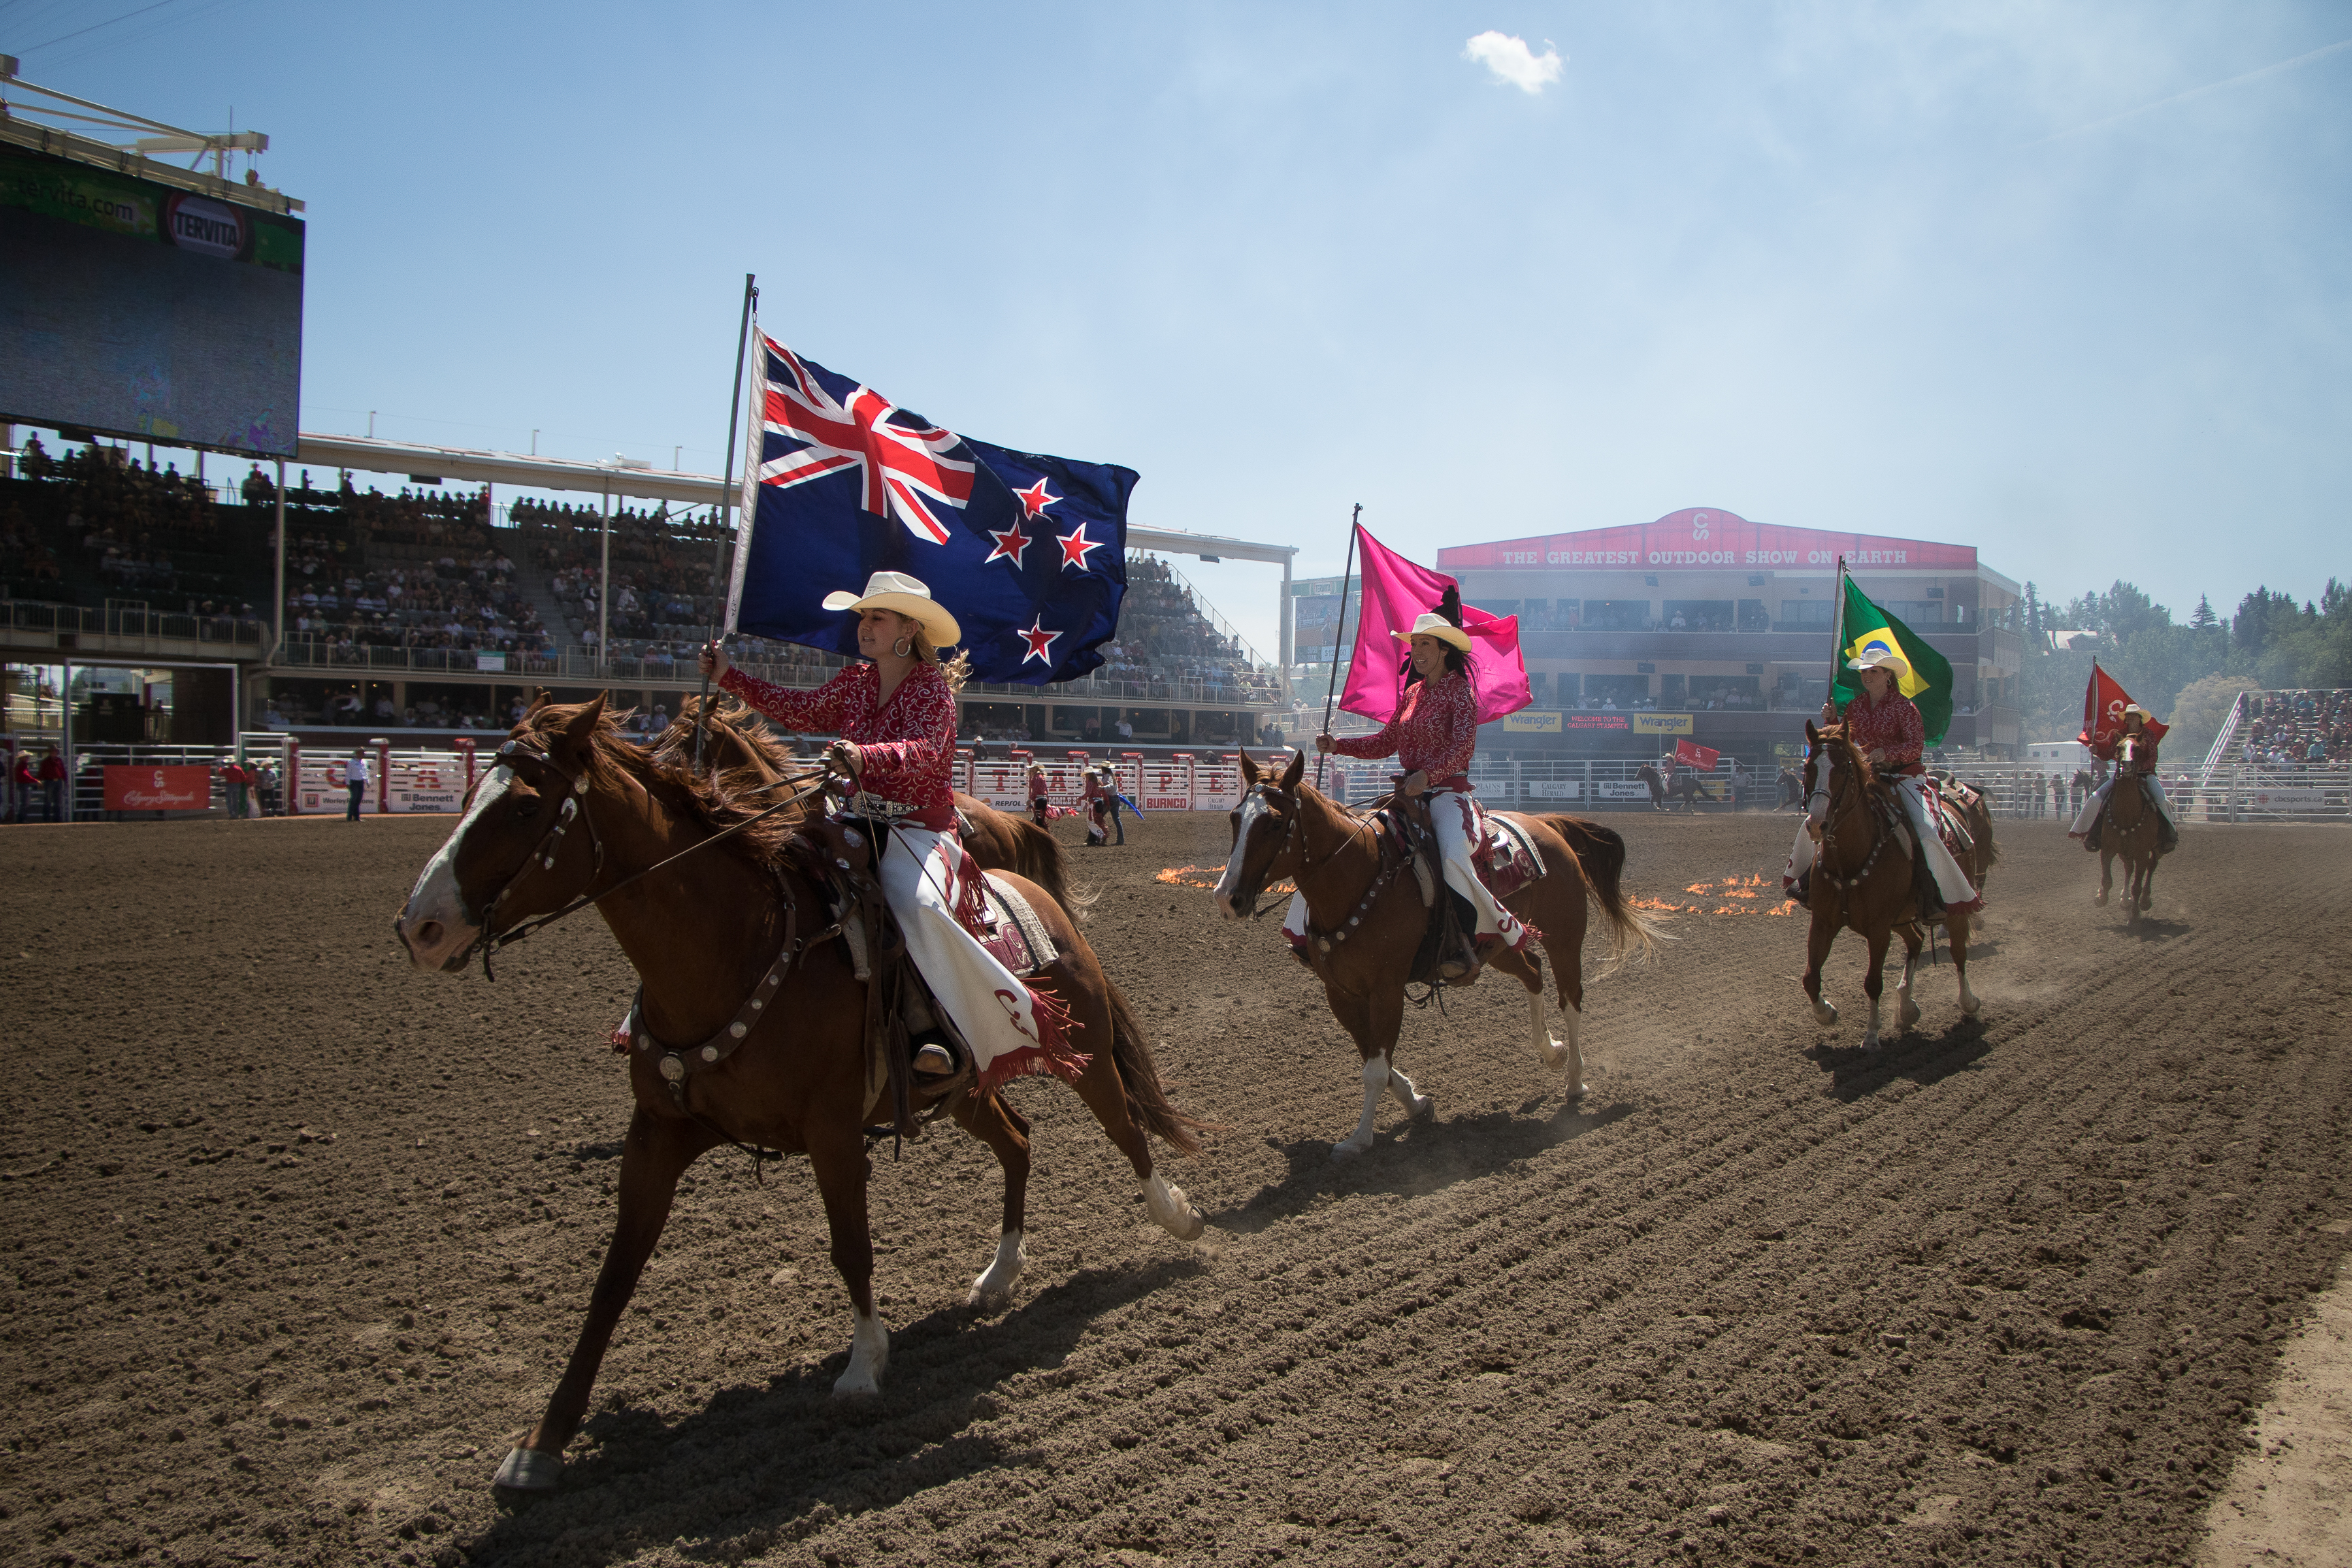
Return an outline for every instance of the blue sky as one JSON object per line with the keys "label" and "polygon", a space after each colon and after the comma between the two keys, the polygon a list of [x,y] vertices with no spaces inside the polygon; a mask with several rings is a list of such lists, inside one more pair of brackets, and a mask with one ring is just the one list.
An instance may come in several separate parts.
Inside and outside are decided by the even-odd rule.
{"label": "blue sky", "polygon": [[[303,427],[392,435],[572,455],[717,465],[741,274],[761,274],[763,326],[804,353],[970,436],[1139,468],[1134,521],[1301,544],[1301,573],[1339,570],[1350,502],[1385,542],[1425,560],[1445,543],[1645,521],[1698,504],[1765,521],[1973,542],[1992,567],[2064,596],[2126,576],[2184,615],[2204,591],[2224,610],[2259,583],[2307,596],[2352,566],[2341,522],[2352,452],[2352,5],[288,5],[278,0],[178,0],[46,47],[32,47],[152,0],[0,0],[0,50],[22,54],[27,79],[183,124],[268,131],[263,178],[310,203]],[[1270,568],[1184,564],[1263,649],[1274,646]],[[1556,79],[1523,91],[1465,52],[1489,30],[1559,58]]]}

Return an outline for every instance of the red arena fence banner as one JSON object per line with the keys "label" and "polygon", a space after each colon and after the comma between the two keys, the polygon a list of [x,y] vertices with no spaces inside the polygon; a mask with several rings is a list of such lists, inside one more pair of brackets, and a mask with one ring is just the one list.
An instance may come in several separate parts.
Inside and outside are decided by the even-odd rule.
{"label": "red arena fence banner", "polygon": [[210,808],[212,768],[202,765],[142,766],[137,765],[108,765],[103,768],[103,808],[120,811],[201,811]]}

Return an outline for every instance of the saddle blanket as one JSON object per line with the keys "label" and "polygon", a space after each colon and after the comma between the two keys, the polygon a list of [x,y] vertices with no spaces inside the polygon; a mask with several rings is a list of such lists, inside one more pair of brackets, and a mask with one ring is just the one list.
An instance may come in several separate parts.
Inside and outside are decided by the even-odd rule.
{"label": "saddle blanket", "polygon": [[1953,784],[1924,791],[1932,805],[1937,829],[1947,849],[1955,860],[1965,868],[1973,850],[1973,839],[1964,823],[1961,813],[1964,803],[1972,801],[1976,796],[1967,786]]}
{"label": "saddle blanket", "polygon": [[1032,906],[1020,892],[991,873],[984,878],[985,910],[973,934],[989,952],[1016,977],[1027,978],[1055,961],[1059,952]]}
{"label": "saddle blanket", "polygon": [[1486,812],[1482,806],[1479,811],[1479,837],[1472,856],[1482,882],[1498,900],[1508,897],[1546,874],[1545,863],[1525,827],[1501,815]]}

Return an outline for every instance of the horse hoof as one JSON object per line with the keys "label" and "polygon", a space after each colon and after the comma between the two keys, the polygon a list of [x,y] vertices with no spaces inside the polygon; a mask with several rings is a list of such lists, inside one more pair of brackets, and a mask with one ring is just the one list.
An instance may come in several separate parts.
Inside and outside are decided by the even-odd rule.
{"label": "horse hoof", "polygon": [[1881,1044],[1881,1037],[1873,1032],[1864,1036],[1860,1043],[1860,1049],[1866,1053],[1877,1050]]}
{"label": "horse hoof", "polygon": [[1813,1015],[1818,1022],[1825,1026],[1833,1026],[1837,1024],[1840,1015],[1834,1005],[1822,1002],[1816,1002],[1812,1004]]}
{"label": "horse hoof", "polygon": [[2104,907],[2108,901],[2108,895],[2103,891],[2095,896],[2095,907]]}
{"label": "horse hoof", "polygon": [[836,1400],[849,1400],[878,1395],[879,1390],[878,1381],[870,1371],[853,1367],[837,1379],[832,1389],[832,1395]]}
{"label": "horse hoof", "polygon": [[493,1485],[502,1489],[522,1491],[549,1491],[556,1488],[563,1466],[559,1453],[518,1447],[509,1451],[494,1476]]}
{"label": "horse hoof", "polygon": [[1962,999],[1961,1007],[1964,1016],[1973,1017],[1980,1011],[1981,1004],[1980,998],[1971,995]]}
{"label": "horse hoof", "polygon": [[1917,1024],[1923,1016],[1920,1007],[1907,1000],[1903,1003],[1900,1012],[1899,1023],[1901,1026],[1907,1028]]}
{"label": "horse hoof", "polygon": [[1343,1162],[1360,1155],[1370,1148],[1369,1142],[1360,1143],[1351,1139],[1337,1142],[1332,1146],[1331,1159],[1336,1162]]}
{"label": "horse hoof", "polygon": [[1416,1098],[1408,1113],[1410,1121],[1425,1123],[1433,1120],[1435,1112],[1435,1103],[1433,1096],[1421,1095]]}
{"label": "horse hoof", "polygon": [[1198,1210],[1188,1206],[1179,1222],[1167,1227],[1172,1237],[1182,1241],[1196,1241],[1204,1234],[1206,1227],[1205,1218]]}
{"label": "horse hoof", "polygon": [[1591,1093],[1589,1084],[1580,1081],[1566,1092],[1565,1099],[1570,1103],[1580,1102]]}

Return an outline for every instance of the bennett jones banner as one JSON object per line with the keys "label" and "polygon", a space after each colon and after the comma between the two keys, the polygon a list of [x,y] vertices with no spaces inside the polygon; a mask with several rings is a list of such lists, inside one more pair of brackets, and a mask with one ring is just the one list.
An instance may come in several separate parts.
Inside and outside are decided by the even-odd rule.
{"label": "bennett jones banner", "polygon": [[210,806],[212,769],[203,765],[144,766],[109,765],[103,768],[103,805],[107,810],[148,811],[203,811]]}

